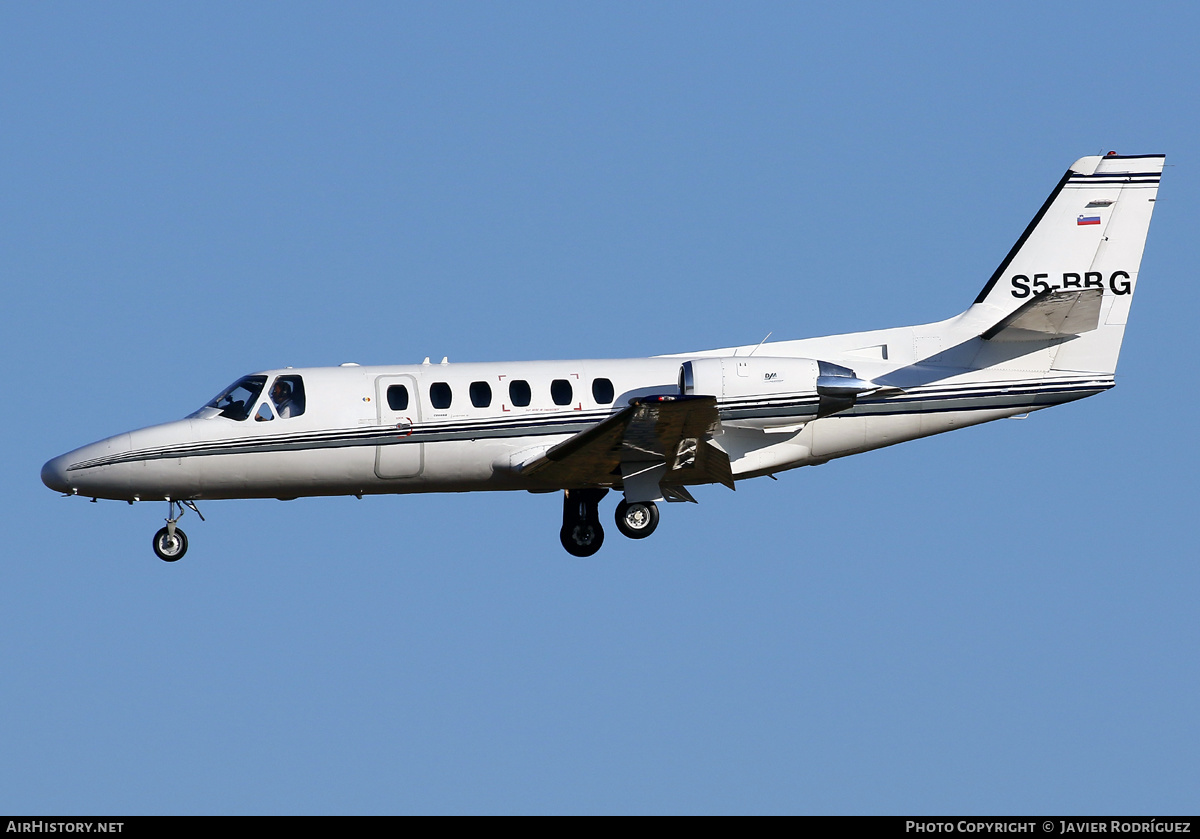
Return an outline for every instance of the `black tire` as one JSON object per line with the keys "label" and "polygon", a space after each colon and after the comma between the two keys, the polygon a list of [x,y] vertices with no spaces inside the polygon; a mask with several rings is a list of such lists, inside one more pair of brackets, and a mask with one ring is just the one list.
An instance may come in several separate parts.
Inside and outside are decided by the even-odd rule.
{"label": "black tire", "polygon": [[624,536],[633,539],[641,539],[650,536],[657,528],[660,518],[658,508],[654,502],[627,502],[622,500],[617,506],[615,513],[616,526]]}
{"label": "black tire", "polygon": [[564,524],[560,532],[560,541],[567,552],[576,557],[588,557],[594,555],[602,546],[604,537],[603,530],[598,521],[586,519]]}
{"label": "black tire", "polygon": [[174,538],[171,537],[167,527],[162,527],[154,536],[152,542],[155,554],[164,561],[173,562],[182,558],[187,551],[188,545],[186,534],[176,526]]}

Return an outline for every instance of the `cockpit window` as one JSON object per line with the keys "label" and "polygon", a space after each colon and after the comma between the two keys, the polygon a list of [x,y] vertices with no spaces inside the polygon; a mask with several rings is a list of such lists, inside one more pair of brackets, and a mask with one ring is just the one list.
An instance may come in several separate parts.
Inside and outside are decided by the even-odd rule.
{"label": "cockpit window", "polygon": [[305,398],[303,382],[301,376],[291,375],[278,376],[270,389],[270,398],[279,417],[285,419],[299,416],[305,412]]}
{"label": "cockpit window", "polygon": [[221,416],[238,421],[245,421],[257,403],[258,397],[266,383],[267,376],[256,375],[244,377],[207,404],[205,407],[218,409]]}

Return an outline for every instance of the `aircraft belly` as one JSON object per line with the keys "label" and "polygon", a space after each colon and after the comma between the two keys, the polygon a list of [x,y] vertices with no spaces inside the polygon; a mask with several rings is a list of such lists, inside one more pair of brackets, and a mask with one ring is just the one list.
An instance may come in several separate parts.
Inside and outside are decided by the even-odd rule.
{"label": "aircraft belly", "polygon": [[493,461],[511,448],[511,442],[478,439],[462,441],[447,441],[425,444],[424,478],[431,488],[443,483],[459,486],[485,484],[493,478]]}
{"label": "aircraft belly", "polygon": [[922,419],[922,431],[921,436],[927,436],[1026,413],[1037,409],[1017,408],[995,408],[982,410],[966,411],[950,411],[925,415]]}
{"label": "aircraft belly", "polygon": [[780,440],[781,435],[746,429],[732,429],[727,427],[717,439],[720,446],[729,454],[731,469],[735,478],[747,478],[805,465],[810,460],[813,422],[792,435]]}
{"label": "aircraft belly", "polygon": [[864,450],[867,446],[867,417],[850,415],[825,417],[812,423],[813,431],[812,456],[817,460]]}
{"label": "aircraft belly", "polygon": [[888,415],[871,415],[828,417],[813,423],[814,431],[813,459],[819,462],[834,458],[867,451],[1027,412],[1029,407],[996,407],[987,409],[926,411],[919,413],[900,413]]}
{"label": "aircraft belly", "polygon": [[921,436],[922,419],[919,413],[906,413],[884,416],[867,416],[867,441],[869,449],[886,446],[915,439]]}
{"label": "aircraft belly", "polygon": [[202,477],[202,491],[195,497],[208,498],[259,497],[291,497],[361,492],[377,480],[374,475],[374,447],[347,447],[308,450],[219,455],[198,458]]}
{"label": "aircraft belly", "polygon": [[398,444],[377,447],[374,472],[377,477],[384,480],[416,477],[422,473],[424,465],[424,454],[425,444],[417,442],[403,442]]}
{"label": "aircraft belly", "polygon": [[166,498],[193,498],[201,491],[202,483],[200,472],[194,458],[165,458],[163,459],[138,461],[127,464],[130,472],[130,479],[129,483],[131,492],[144,500]]}

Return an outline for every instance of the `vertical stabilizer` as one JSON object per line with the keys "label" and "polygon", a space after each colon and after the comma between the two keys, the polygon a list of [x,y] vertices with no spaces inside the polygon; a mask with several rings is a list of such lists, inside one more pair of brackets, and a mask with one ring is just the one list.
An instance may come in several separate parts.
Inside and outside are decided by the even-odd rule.
{"label": "vertical stabilizer", "polygon": [[1140,269],[1141,259],[1165,159],[1163,155],[1110,155],[1085,157],[1072,165],[979,295],[971,313],[982,323],[999,323],[1040,298],[1056,298],[1099,299],[1097,327],[1080,334],[1054,340],[1061,341],[1053,361],[1052,369],[1113,374]]}

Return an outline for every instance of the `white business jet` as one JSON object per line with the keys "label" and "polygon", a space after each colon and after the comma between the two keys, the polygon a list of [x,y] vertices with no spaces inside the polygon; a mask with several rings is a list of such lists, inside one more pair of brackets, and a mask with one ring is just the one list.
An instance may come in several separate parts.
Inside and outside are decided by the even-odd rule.
{"label": "white business jet", "polygon": [[1164,161],[1163,155],[1109,155],[1083,157],[1072,165],[970,307],[957,317],[930,324],[638,359],[441,364],[270,370],[245,376],[187,418],[113,436],[50,460],[41,470],[45,485],[70,496],[169,503],[166,525],[153,536],[153,549],[162,560],[176,561],[188,550],[178,519],[201,500],[491,490],[563,491],[561,543],[573,556],[592,556],[604,541],[597,505],[610,489],[622,492],[615,519],[621,534],[638,540],[653,533],[660,519],[656,501],[694,502],[690,487],[718,482],[732,489],[737,482],[1080,399],[1111,388]]}

